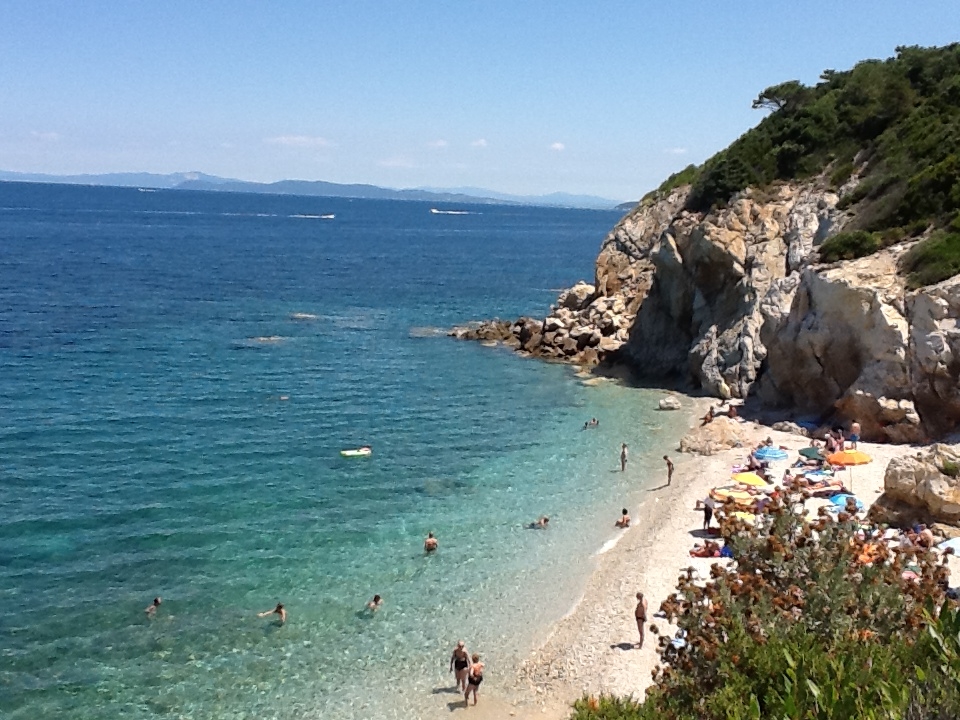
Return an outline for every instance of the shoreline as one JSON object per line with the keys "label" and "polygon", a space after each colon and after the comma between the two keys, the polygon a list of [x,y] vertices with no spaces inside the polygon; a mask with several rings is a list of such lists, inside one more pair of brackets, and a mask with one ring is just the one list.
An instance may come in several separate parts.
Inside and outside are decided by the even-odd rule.
{"label": "shoreline", "polygon": [[[773,430],[755,421],[743,421],[746,440],[742,448],[731,448],[706,457],[678,452],[680,437],[670,438],[672,445],[663,449],[676,463],[672,484],[638,489],[645,497],[635,513],[631,527],[590,556],[595,565],[576,604],[550,627],[544,639],[521,664],[512,683],[504,683],[505,696],[486,695],[471,713],[482,717],[540,718],[550,720],[568,720],[572,702],[584,695],[614,694],[642,699],[652,682],[652,674],[659,661],[659,637],[648,630],[655,623],[662,633],[671,631],[656,615],[660,605],[675,589],[680,572],[691,566],[703,577],[709,577],[709,568],[717,559],[689,557],[689,551],[698,540],[703,516],[693,509],[697,500],[705,498],[710,488],[728,482],[730,467],[746,456],[750,448],[768,437],[791,451],[791,463],[797,450],[810,444],[807,437]],[[910,446],[860,443],[860,447],[874,459],[870,464],[853,469],[854,492],[869,507],[883,491],[883,474],[890,459],[910,451]],[[713,399],[673,393],[680,397],[687,420],[685,432],[695,426]],[[633,614],[636,591],[643,591],[648,603],[647,629],[643,649],[636,649],[638,634]],[[809,500],[807,507],[812,513],[827,501]],[[775,477],[789,465],[783,461],[773,466]],[[660,468],[644,468],[646,475],[656,477]]]}

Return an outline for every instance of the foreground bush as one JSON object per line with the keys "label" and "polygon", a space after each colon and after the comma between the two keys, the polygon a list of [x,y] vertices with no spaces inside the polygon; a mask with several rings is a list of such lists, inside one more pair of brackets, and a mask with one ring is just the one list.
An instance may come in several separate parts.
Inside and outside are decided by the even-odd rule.
{"label": "foreground bush", "polygon": [[680,578],[677,593],[660,607],[680,630],[680,641],[661,638],[661,661],[645,701],[583,698],[575,707],[577,720],[622,719],[758,720],[762,718],[845,720],[849,718],[930,720],[960,717],[960,613],[944,603],[947,571],[930,551],[914,548],[896,551],[859,533],[854,518],[842,512],[836,520],[824,516],[808,522],[798,515],[796,504],[775,505],[764,529],[726,523],[723,531],[730,535],[737,562],[729,570],[714,564],[709,583],[696,583],[691,571]]}

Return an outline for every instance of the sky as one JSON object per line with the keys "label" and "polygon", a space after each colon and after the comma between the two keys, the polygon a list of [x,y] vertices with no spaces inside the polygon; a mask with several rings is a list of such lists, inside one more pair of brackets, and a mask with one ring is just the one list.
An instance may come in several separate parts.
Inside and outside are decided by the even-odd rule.
{"label": "sky", "polygon": [[824,69],[848,69],[861,59],[890,57],[898,45],[942,45],[960,40],[960,3],[956,0],[697,0],[630,1],[450,0],[288,0],[281,2],[166,0],[162,2],[6,0],[0,4],[0,170],[57,174],[196,171],[253,181],[297,179],[404,187],[480,187],[519,194],[580,193],[633,201],[688,164],[702,162],[762,119],[750,102],[766,87],[792,78],[814,84]]}

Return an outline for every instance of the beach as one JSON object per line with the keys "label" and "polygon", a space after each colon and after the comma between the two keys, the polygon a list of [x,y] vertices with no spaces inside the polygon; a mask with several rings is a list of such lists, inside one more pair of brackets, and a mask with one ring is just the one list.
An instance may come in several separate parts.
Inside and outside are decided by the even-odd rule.
{"label": "beach", "polygon": [[[636,649],[638,634],[633,614],[638,590],[645,594],[648,604],[647,628],[652,624],[672,635],[665,622],[655,616],[661,603],[674,591],[680,571],[693,566],[704,579],[716,558],[690,558],[689,551],[699,538],[703,512],[693,510],[698,500],[704,499],[712,487],[729,483],[730,469],[746,460],[751,448],[768,438],[789,451],[789,460],[772,464],[776,478],[796,459],[798,449],[810,445],[807,437],[773,430],[750,420],[742,422],[748,440],[742,446],[705,456],[678,453],[676,446],[663,448],[677,466],[669,488],[662,468],[633,468],[633,472],[648,474],[662,472],[665,481],[644,492],[648,496],[632,516],[633,522],[614,546],[596,558],[598,565],[589,579],[579,604],[554,627],[548,638],[522,665],[509,698],[483,697],[478,708],[487,707],[478,717],[548,718],[564,720],[571,715],[570,703],[583,695],[610,694],[642,698],[658,662],[658,636],[647,631],[643,649]],[[847,483],[852,474],[854,493],[869,507],[882,492],[885,467],[891,458],[908,452],[910,447],[860,442],[859,448],[872,457],[871,463],[842,471]],[[685,397],[683,412],[689,412],[691,429],[711,403],[711,399]],[[812,514],[827,501],[810,499],[806,504]]]}

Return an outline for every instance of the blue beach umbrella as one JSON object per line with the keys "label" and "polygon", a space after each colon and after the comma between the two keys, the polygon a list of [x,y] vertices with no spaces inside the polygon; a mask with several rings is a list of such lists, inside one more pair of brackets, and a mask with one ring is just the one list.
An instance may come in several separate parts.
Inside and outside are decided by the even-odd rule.
{"label": "blue beach umbrella", "polygon": [[764,461],[776,461],[788,459],[788,453],[780,448],[772,446],[765,446],[755,452],[754,454],[757,459]]}

